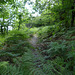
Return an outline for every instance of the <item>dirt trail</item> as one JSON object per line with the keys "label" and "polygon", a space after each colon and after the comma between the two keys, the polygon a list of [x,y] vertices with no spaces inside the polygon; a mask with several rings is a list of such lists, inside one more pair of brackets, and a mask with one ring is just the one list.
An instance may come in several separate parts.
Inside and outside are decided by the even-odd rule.
{"label": "dirt trail", "polygon": [[43,58],[41,54],[38,50],[38,46],[39,47],[37,43],[38,43],[39,40],[37,34],[33,35],[33,37],[29,40],[30,44],[35,48],[32,50],[34,57],[35,61],[34,62],[38,68],[41,68],[41,63],[45,60],[41,59]]}
{"label": "dirt trail", "polygon": [[37,34],[34,34],[33,36],[29,41],[31,45],[35,48],[36,48],[38,40],[38,38]]}

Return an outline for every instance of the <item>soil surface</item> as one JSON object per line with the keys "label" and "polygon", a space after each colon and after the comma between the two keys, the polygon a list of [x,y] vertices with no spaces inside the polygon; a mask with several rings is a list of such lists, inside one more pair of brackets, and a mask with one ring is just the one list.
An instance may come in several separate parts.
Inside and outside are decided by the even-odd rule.
{"label": "soil surface", "polygon": [[42,60],[43,57],[40,52],[38,48],[40,48],[38,45],[39,38],[38,37],[37,34],[34,35],[33,36],[29,41],[30,43],[34,48],[32,51],[34,58],[36,61],[33,62],[37,65],[35,66],[41,69],[41,65],[43,61],[44,62],[43,58]]}
{"label": "soil surface", "polygon": [[31,45],[35,48],[37,47],[38,38],[37,34],[34,34],[33,36],[29,41]]}

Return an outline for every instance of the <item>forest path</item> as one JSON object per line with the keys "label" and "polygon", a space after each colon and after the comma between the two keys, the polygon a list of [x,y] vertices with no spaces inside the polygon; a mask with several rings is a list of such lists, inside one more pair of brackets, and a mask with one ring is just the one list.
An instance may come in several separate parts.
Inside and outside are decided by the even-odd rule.
{"label": "forest path", "polygon": [[32,35],[34,36],[29,40],[29,43],[35,48],[31,50],[33,51],[32,52],[34,57],[34,62],[36,65],[36,67],[41,69],[41,66],[44,61],[44,59],[42,55],[39,50],[40,46],[39,48],[38,43],[39,39],[37,34]]}
{"label": "forest path", "polygon": [[36,48],[38,40],[38,36],[39,35],[35,34],[33,36],[29,41],[31,45],[35,48]]}

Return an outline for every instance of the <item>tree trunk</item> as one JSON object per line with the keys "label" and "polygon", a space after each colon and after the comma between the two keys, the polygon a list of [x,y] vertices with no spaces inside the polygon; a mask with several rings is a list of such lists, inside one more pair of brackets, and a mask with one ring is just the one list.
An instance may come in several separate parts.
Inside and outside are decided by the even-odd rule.
{"label": "tree trunk", "polygon": [[3,35],[3,28],[2,30],[3,26],[1,24],[1,32]]}
{"label": "tree trunk", "polygon": [[[4,14],[3,16],[3,28],[4,26]],[[3,33],[4,33],[4,32],[3,31]]]}
{"label": "tree trunk", "polygon": [[71,26],[72,28],[74,26],[74,22],[75,14],[74,8],[75,0],[74,0],[73,5],[71,8],[72,10],[72,15]]}
{"label": "tree trunk", "polygon": [[7,27],[7,35],[8,33],[8,25]]}
{"label": "tree trunk", "polygon": [[20,29],[21,19],[21,15],[19,15],[19,22],[18,31]]}

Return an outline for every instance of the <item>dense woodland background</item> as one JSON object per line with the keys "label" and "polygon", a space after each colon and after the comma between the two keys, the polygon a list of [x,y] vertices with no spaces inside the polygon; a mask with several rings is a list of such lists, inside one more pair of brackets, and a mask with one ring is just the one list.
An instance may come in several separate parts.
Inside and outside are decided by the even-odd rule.
{"label": "dense woodland background", "polygon": [[[75,0],[33,0],[0,0],[0,75],[75,75]],[[26,4],[31,5],[32,10],[30,13],[29,11],[25,6]],[[39,13],[35,16],[32,15],[37,12]]]}

